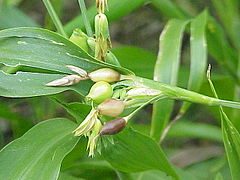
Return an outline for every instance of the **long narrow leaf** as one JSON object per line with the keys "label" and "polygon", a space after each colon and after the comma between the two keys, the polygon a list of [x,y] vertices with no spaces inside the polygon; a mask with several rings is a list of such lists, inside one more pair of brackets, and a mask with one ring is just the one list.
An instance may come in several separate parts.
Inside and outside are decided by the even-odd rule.
{"label": "long narrow leaf", "polygon": [[[204,11],[191,22],[191,39],[190,43],[191,53],[191,63],[189,80],[188,85],[188,89],[192,91],[198,92],[200,89],[202,83],[205,76],[206,67],[207,63],[207,51],[205,34],[207,19],[207,11]],[[181,113],[185,113],[190,104],[188,103],[184,103],[180,111]]]}
{"label": "long narrow leaf", "polygon": [[[238,54],[232,49],[230,44],[225,36],[224,30],[223,29],[219,23],[211,16],[209,16],[207,28],[207,38],[208,50],[211,56],[226,69],[237,82],[239,84],[240,84],[240,80],[237,76],[236,69],[237,71]],[[171,2],[171,0],[163,0],[167,2],[165,3],[153,3],[153,4],[159,11],[161,13],[171,18],[184,19],[188,18],[187,19],[191,18],[190,14],[188,12],[184,11]],[[169,3],[171,8],[173,12],[169,13],[165,10],[169,8]],[[240,3],[235,3],[238,4]]]}
{"label": "long narrow leaf", "polygon": [[[158,58],[155,66],[154,79],[156,81],[162,82],[167,84],[176,85],[177,81],[178,74],[180,61],[180,56],[182,41],[183,33],[186,25],[189,21],[176,20],[172,20],[168,22],[168,23],[161,34],[160,39],[160,44]],[[162,132],[169,120],[173,107],[173,100],[163,100],[154,104],[153,109],[151,136],[157,141],[160,137]]]}
{"label": "long narrow leaf", "polygon": [[[120,0],[110,0],[108,4],[109,9],[110,10],[106,12],[109,22],[112,22],[122,17],[123,16],[128,14],[139,7],[144,3],[148,1],[149,0],[133,0],[135,1],[124,0],[118,1]],[[81,28],[81,30],[84,26],[81,15],[80,15],[78,16],[68,23],[66,24],[64,28],[67,33],[67,34],[71,34],[74,28]],[[94,18],[96,14],[96,7],[94,6],[89,9],[88,8],[87,14],[89,21],[93,23]]]}
{"label": "long narrow leaf", "polygon": [[224,112],[222,108],[220,109],[221,117],[221,122],[224,145],[225,147],[231,173],[232,177],[233,180],[239,180],[240,178],[239,163],[240,165],[240,135],[238,131],[234,126],[232,122],[229,120],[227,116]]}
{"label": "long narrow leaf", "polygon": [[[222,107],[223,106],[219,106],[219,111],[221,115],[221,125],[223,137],[223,140],[227,156],[230,169],[232,178],[233,180],[237,180],[240,179],[240,173],[239,169],[240,159],[240,134],[234,125],[227,116],[224,111]],[[208,78],[208,80],[212,91],[215,97],[218,98],[218,96],[214,86],[210,78],[210,70],[211,66],[209,66],[208,73],[207,72]]]}

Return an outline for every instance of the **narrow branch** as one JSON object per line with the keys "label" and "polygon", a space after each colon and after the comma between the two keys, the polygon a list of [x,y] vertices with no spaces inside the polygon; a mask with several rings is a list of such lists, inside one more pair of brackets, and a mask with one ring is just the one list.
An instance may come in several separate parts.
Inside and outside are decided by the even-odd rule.
{"label": "narrow branch", "polygon": [[168,125],[164,130],[160,139],[160,143],[163,141],[166,136],[173,125],[181,118],[183,114],[178,113],[175,117]]}
{"label": "narrow branch", "polygon": [[63,28],[63,26],[60,20],[53,7],[50,1],[48,0],[43,0],[43,2],[45,6],[46,7],[49,14],[53,22],[56,27],[57,31],[63,36],[67,38],[67,34],[65,32]]}
{"label": "narrow branch", "polygon": [[86,7],[84,0],[78,0],[78,1],[82,15],[83,19],[83,21],[87,34],[89,37],[93,37],[93,34],[89,20],[88,20],[86,12],[87,12]]}

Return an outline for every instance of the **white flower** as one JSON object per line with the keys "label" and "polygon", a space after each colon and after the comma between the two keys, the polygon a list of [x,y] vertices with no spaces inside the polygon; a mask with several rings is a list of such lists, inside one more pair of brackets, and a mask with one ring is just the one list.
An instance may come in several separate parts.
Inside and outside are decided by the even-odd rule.
{"label": "white flower", "polygon": [[89,156],[94,156],[94,152],[97,146],[97,141],[99,136],[99,132],[102,126],[102,124],[100,120],[98,118],[98,112],[94,107],[82,123],[73,131],[75,136],[79,136],[83,135],[88,137],[87,151],[88,149],[89,151]]}

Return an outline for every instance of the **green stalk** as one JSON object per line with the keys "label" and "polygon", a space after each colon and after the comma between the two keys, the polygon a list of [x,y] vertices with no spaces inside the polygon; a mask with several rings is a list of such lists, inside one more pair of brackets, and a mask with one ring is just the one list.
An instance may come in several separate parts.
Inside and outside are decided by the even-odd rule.
{"label": "green stalk", "polygon": [[91,37],[93,37],[93,34],[90,23],[87,17],[87,13],[86,6],[84,0],[78,0],[78,1],[82,15],[83,22],[88,36]]}
{"label": "green stalk", "polygon": [[151,80],[139,77],[135,77],[134,76],[133,81],[127,81],[129,82],[126,84],[135,87],[147,87],[161,91],[170,98],[172,99],[184,101],[188,101],[193,103],[197,103],[204,104],[211,106],[222,106],[229,107],[233,108],[240,109],[240,102],[236,102],[232,101],[222,100],[210,97],[194,92],[184,89],[174,86],[166,84]]}
{"label": "green stalk", "polygon": [[48,0],[43,0],[43,2],[45,6],[46,7],[48,12],[51,17],[52,20],[56,27],[58,32],[63,36],[66,38],[67,38],[67,36],[63,28],[63,26],[53,7],[50,1]]}
{"label": "green stalk", "polygon": [[135,114],[145,106],[156,100],[164,99],[166,96],[163,94],[159,94],[161,95],[158,95],[152,98],[146,102],[145,102],[131,113],[129,115],[125,117],[126,121],[127,121],[132,118]]}

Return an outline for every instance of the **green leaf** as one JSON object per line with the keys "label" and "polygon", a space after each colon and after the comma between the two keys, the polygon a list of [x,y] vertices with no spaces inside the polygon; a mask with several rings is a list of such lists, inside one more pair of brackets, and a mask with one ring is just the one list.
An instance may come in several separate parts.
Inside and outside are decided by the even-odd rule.
{"label": "green leaf", "polygon": [[239,7],[240,7],[237,2],[225,0],[212,0],[212,3],[215,8],[218,15],[224,26],[226,30],[226,31],[231,39],[231,40],[237,49],[240,49],[240,39],[238,35],[239,33],[239,28],[240,24],[239,22],[240,18],[239,13]]}
{"label": "green leaf", "polygon": [[86,95],[92,83],[89,81],[84,81],[76,85],[67,87],[49,87],[45,86],[45,84],[56,79],[58,79],[64,77],[64,75],[56,74],[33,73],[27,72],[19,72],[16,74],[7,74],[1,71],[0,72],[0,96],[9,97],[30,97],[55,94],[68,90],[73,90],[83,95]]}
{"label": "green leaf", "polygon": [[[88,72],[92,72],[94,70],[105,67],[109,67],[118,71],[123,74],[132,74],[129,70],[102,62],[95,59],[86,53],[80,48],[68,40],[53,32],[47,30],[36,28],[16,28],[0,31],[0,63],[2,63],[11,66],[18,66],[20,65],[37,68],[40,70],[47,70],[58,74],[28,73],[21,73],[14,75],[5,74],[1,71],[0,75],[3,79],[0,83],[0,95],[8,97],[27,97],[54,94],[67,90],[76,90],[81,94],[86,94],[92,83],[86,81],[82,82],[75,86],[67,87],[59,87],[55,88],[51,87],[46,87],[45,84],[53,80],[63,77],[63,75],[58,75],[63,73],[72,74],[74,73],[64,66],[68,65],[72,65],[80,67],[84,69]],[[16,84],[20,84],[17,87]]]}
{"label": "green leaf", "polygon": [[133,173],[132,175],[135,179],[140,180],[172,180],[172,178],[167,176],[163,172],[155,170],[148,170],[150,171],[145,171],[141,173]]}
{"label": "green leaf", "polygon": [[75,146],[79,139],[78,137],[74,137],[72,132],[77,125],[66,119],[58,118],[42,122],[31,129],[24,135],[20,138],[12,142],[0,151],[0,179],[12,180],[19,179],[25,180],[34,179],[42,180],[51,179],[57,179],[60,169],[61,163],[63,159]]}
{"label": "green leaf", "polygon": [[56,102],[61,105],[64,109],[66,109],[68,113],[72,115],[77,121],[79,123],[83,121],[90,111],[91,110],[91,106],[86,104],[84,104],[77,102],[69,103],[65,103],[59,100],[55,99],[55,103]]}
{"label": "green leaf", "polygon": [[231,179],[228,165],[227,164],[225,157],[216,157],[214,158],[213,158],[196,163],[189,166],[185,168],[185,172],[187,172],[191,174],[195,177],[200,180],[211,180],[215,178],[216,172],[221,172],[224,177],[224,180],[229,180]]}
{"label": "green leaf", "polygon": [[[154,74],[154,80],[157,81],[172,85],[177,85],[178,70],[179,72],[180,57],[182,41],[183,33],[186,25],[189,21],[177,20],[170,20],[165,27],[160,37],[159,50],[158,58],[156,62]],[[162,100],[158,102],[153,105],[153,110],[151,130],[151,135],[155,140],[159,140],[162,133],[169,120],[173,107],[173,101],[168,99],[166,100]]]}
{"label": "green leaf", "polygon": [[[203,79],[205,76],[207,61],[207,49],[206,45],[205,31],[207,20],[207,11],[204,11],[194,19],[192,20],[191,25],[191,39],[190,43],[191,53],[191,63],[189,80],[188,85],[188,89],[192,91],[198,92],[199,91],[203,81]],[[188,108],[190,104],[188,103],[184,103],[180,111],[181,113],[185,113]]]}
{"label": "green leaf", "polygon": [[188,13],[185,12],[174,3],[170,0],[160,0],[162,1],[156,0],[151,0],[154,7],[164,14],[164,15],[169,17],[172,18],[186,19],[190,17],[189,16]]}
{"label": "green leaf", "polygon": [[154,140],[147,136],[141,134],[133,130],[128,128],[121,133],[113,136],[114,144],[108,144],[107,147],[102,150],[102,153],[104,157],[112,166],[118,170],[125,172],[136,172],[154,169],[157,169],[164,172],[169,175],[174,177],[174,178],[178,179],[178,176],[168,161],[167,158],[162,150]]}
{"label": "green leaf", "polygon": [[45,6],[46,7],[49,14],[52,20],[55,25],[55,26],[58,31],[62,36],[67,38],[67,36],[63,28],[63,26],[55,10],[50,1],[51,0],[43,0],[43,2]]}
{"label": "green leaf", "polygon": [[231,172],[232,178],[234,180],[239,180],[240,178],[239,163],[240,165],[240,135],[239,133],[227,116],[224,112],[222,108],[220,108],[221,117],[222,131],[224,144],[226,151],[227,156]]}
{"label": "green leaf", "polygon": [[217,173],[214,180],[224,180],[222,174],[221,173]]}
{"label": "green leaf", "polygon": [[[239,169],[240,159],[240,135],[238,131],[231,121],[229,119],[225,113],[222,107],[223,106],[219,106],[219,111],[221,115],[221,125],[223,137],[223,140],[227,156],[230,169],[232,178],[233,180],[237,180],[240,179],[240,173]],[[210,86],[211,89],[215,97],[218,98],[218,96],[214,86],[210,78],[210,69],[209,67],[208,74],[208,79]]]}
{"label": "green leaf", "polygon": [[67,173],[60,173],[58,179],[59,180],[83,180],[85,179],[75,177]]}
{"label": "green leaf", "polygon": [[[223,140],[222,141],[221,129],[218,127],[213,125],[201,123],[197,123],[189,122],[190,119],[183,119],[182,117],[181,121],[179,121],[173,124],[173,125],[167,134],[168,138],[178,139],[185,138],[190,138],[205,139],[214,141],[218,142],[222,142]],[[149,135],[150,127],[149,125],[135,124],[132,126],[137,130],[144,134]]]}
{"label": "green leaf", "polygon": [[188,102],[204,104],[211,106],[219,106],[219,105],[233,108],[240,109],[240,102],[231,101],[218,99],[210,97],[191,91],[185,89],[170,85],[155,81],[139,77],[136,77],[132,79],[135,81],[126,81],[118,83],[121,84],[128,86],[137,87],[141,87],[146,86],[150,88],[158,90],[165,94],[169,96],[169,98],[184,101],[188,101]]}
{"label": "green leaf", "polygon": [[[210,54],[218,63],[222,64],[224,69],[236,80],[239,85],[240,83],[239,79],[237,76],[237,72],[236,74],[238,56],[237,54],[231,46],[226,37],[223,29],[219,23],[211,16],[209,16],[208,21],[207,30],[207,34],[206,32],[207,38],[208,50]],[[166,16],[171,18],[184,19],[190,19],[191,17],[189,13],[178,7],[170,0],[167,0],[161,1],[161,3],[156,0],[151,0],[154,2],[153,4],[157,9],[158,10]]]}
{"label": "green leaf", "polygon": [[195,123],[186,121],[182,121],[180,122],[176,122],[169,131],[168,136],[174,138],[188,138],[186,137],[193,138],[197,138],[213,140],[215,141],[222,142],[222,139],[221,130],[219,127],[207,124],[199,123]]}
{"label": "green leaf", "polygon": [[221,26],[213,17],[209,16],[208,20],[207,31],[207,38],[208,50],[210,54],[218,63],[222,65],[223,68],[235,79],[238,84],[240,84],[240,81],[236,74],[237,68],[238,56],[228,41],[225,36],[225,32]]}
{"label": "green leaf", "polygon": [[58,34],[44,29],[36,28],[14,28],[0,31],[0,52],[1,50],[0,58],[0,62],[5,64],[14,66],[19,65],[29,66],[53,71],[60,73],[73,73],[64,65],[72,65],[80,67],[84,69],[88,72],[104,67],[110,67],[117,70],[123,74],[131,72],[123,68],[111,65],[95,59],[85,52],[79,47],[73,43]]}
{"label": "green leaf", "polygon": [[12,6],[15,5],[17,5],[23,1],[24,0],[5,0],[5,3]]}
{"label": "green leaf", "polygon": [[[135,1],[124,0],[118,1],[120,0],[110,0],[112,1],[108,1],[108,7],[109,11],[106,12],[109,22],[111,22],[115,21],[120,18],[130,13],[134,10],[141,6],[144,3],[148,1],[149,0],[133,0]],[[83,29],[84,27],[81,14],[71,21],[66,24],[64,28],[67,33],[67,34],[71,34],[73,30],[73,29],[78,28]],[[97,11],[95,6],[94,6],[89,9],[88,8],[87,14],[89,21],[93,23],[94,22],[94,18],[96,14]]]}
{"label": "green leaf", "polygon": [[14,138],[17,138],[23,135],[27,130],[31,128],[33,124],[30,119],[27,119],[23,117],[19,114],[15,112],[13,112],[10,108],[5,102],[3,104],[1,101],[0,106],[0,118],[2,118],[6,119],[10,123]]}
{"label": "green leaf", "polygon": [[139,76],[151,79],[153,77],[153,73],[154,65],[156,60],[156,56],[153,52],[140,48],[133,46],[123,46],[121,47],[112,49],[111,51],[114,53],[119,60],[122,66],[127,68],[135,72]]}
{"label": "green leaf", "polygon": [[37,27],[40,26],[36,24],[31,18],[26,15],[21,11],[18,8],[4,5],[1,7],[0,8],[0,29],[10,28],[17,27]]}

